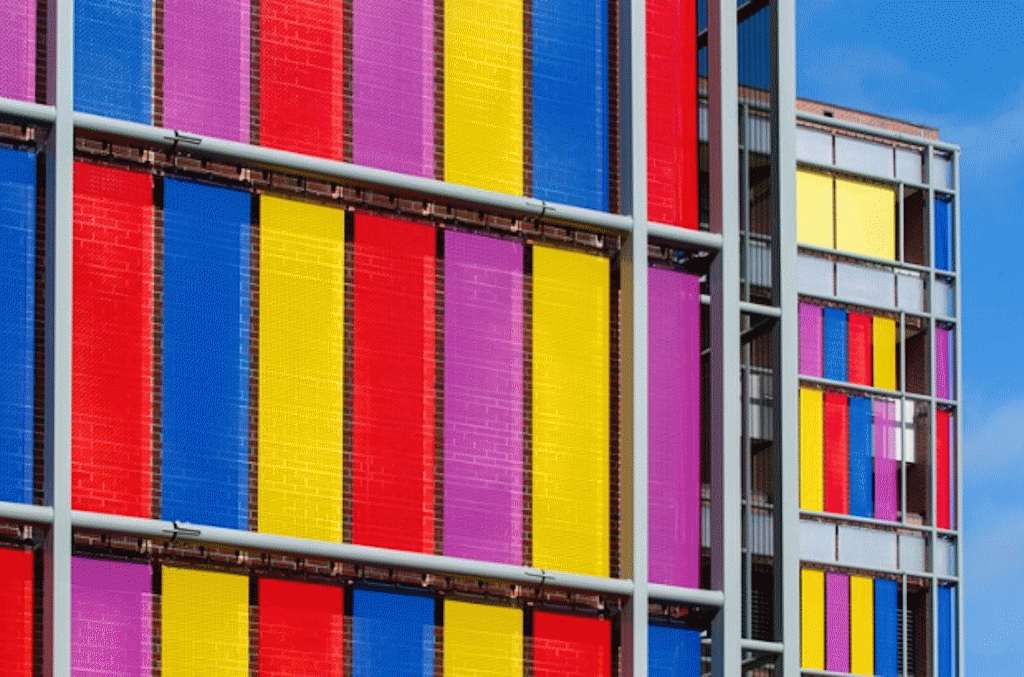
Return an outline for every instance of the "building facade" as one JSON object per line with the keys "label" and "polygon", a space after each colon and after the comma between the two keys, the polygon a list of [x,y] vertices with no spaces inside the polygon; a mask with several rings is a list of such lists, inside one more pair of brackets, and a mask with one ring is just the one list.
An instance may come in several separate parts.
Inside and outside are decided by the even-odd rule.
{"label": "building facade", "polygon": [[9,21],[0,31],[0,294],[4,306],[0,441],[1,670],[8,675],[448,675],[960,675],[958,150],[927,129],[800,101],[795,96],[792,2],[410,0],[399,4],[369,0],[0,0]]}

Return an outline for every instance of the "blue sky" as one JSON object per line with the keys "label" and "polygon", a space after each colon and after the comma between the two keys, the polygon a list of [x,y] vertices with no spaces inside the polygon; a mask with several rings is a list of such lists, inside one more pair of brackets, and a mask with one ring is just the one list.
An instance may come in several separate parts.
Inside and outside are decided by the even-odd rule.
{"label": "blue sky", "polygon": [[1024,359],[1024,298],[1020,273],[1024,268],[1024,248],[1019,231],[1024,198],[1024,2],[985,0],[798,0],[798,95],[893,116],[940,128],[942,138],[962,146],[961,166],[964,431],[966,668],[969,676],[997,677],[1024,673],[1024,571],[1020,565],[1024,548]]}

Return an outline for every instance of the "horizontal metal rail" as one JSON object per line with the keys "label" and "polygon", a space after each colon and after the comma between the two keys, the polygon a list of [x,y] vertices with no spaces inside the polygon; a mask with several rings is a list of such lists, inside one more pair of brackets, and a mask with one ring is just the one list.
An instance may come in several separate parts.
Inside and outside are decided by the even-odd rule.
{"label": "horizontal metal rail", "polygon": [[0,117],[26,122],[53,123],[56,117],[55,107],[46,105],[0,97]]}
{"label": "horizontal metal rail", "polygon": [[797,115],[797,120],[858,133],[879,138],[883,138],[921,147],[932,146],[936,149],[951,152],[961,150],[958,145],[936,139],[928,139],[924,137],[890,130],[886,130],[882,128],[798,110]]}
{"label": "horizontal metal rail", "polygon": [[667,602],[677,602],[719,608],[724,605],[724,596],[722,591],[684,588],[662,584],[650,583],[648,587],[649,599]]}
{"label": "horizontal metal rail", "polygon": [[54,512],[52,507],[28,504],[24,504],[0,501],[0,520],[14,522],[23,524],[42,525],[52,524]]}

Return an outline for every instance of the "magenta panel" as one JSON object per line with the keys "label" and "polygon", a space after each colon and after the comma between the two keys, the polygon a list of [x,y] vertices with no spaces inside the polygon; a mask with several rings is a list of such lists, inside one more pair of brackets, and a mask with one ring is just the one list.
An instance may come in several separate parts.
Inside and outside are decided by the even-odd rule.
{"label": "magenta panel", "polygon": [[799,303],[799,370],[801,375],[822,378],[823,352],[823,329],[822,308],[811,304]]}
{"label": "magenta panel", "polygon": [[935,328],[935,373],[936,377],[935,392],[936,397],[950,399],[951,395],[950,382],[951,363],[950,354],[950,331],[942,328]]}
{"label": "magenta panel", "polygon": [[873,405],[874,409],[874,515],[876,519],[893,521],[897,520],[898,501],[896,447],[896,406],[894,402],[883,400],[876,400]]}
{"label": "magenta panel", "polygon": [[444,464],[443,551],[446,555],[512,564],[522,563],[523,423],[523,298],[522,289],[523,249],[519,243],[448,230],[445,234],[444,255],[445,302],[444,307]]}
{"label": "magenta panel", "polygon": [[692,275],[651,268],[648,275],[649,297],[648,371],[649,427],[649,577],[652,582],[687,587],[699,587],[700,513],[700,312],[699,279]]}
{"label": "magenta panel", "polygon": [[250,12],[248,0],[164,0],[163,126],[169,128],[245,143],[249,142],[250,110]]}
{"label": "magenta panel", "polygon": [[434,177],[434,0],[352,0],[352,150],[354,163],[427,177]]}
{"label": "magenta panel", "polygon": [[849,598],[849,580],[847,574],[825,573],[826,614],[826,657],[825,670],[846,673],[850,670],[850,621]]}
{"label": "magenta panel", "polygon": [[117,675],[123,677],[149,677],[151,673],[151,570],[149,565],[76,557],[72,563],[72,674],[83,677],[90,675]]}
{"label": "magenta panel", "polygon": [[0,15],[3,25],[0,31],[0,96],[26,101],[35,101],[36,19],[36,0],[0,0]]}

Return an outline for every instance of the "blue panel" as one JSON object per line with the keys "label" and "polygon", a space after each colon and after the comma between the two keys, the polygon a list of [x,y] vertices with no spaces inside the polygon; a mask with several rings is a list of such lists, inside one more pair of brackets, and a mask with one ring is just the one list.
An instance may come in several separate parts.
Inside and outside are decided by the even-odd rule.
{"label": "blue panel", "polygon": [[872,402],[869,398],[849,397],[849,467],[850,515],[869,518],[873,517],[873,500],[872,417]]}
{"label": "blue panel", "polygon": [[825,308],[823,312],[824,334],[824,378],[842,381],[847,381],[847,356],[848,326],[847,313],[842,310],[831,308]]}
{"label": "blue panel", "polygon": [[75,0],[75,50],[74,101],[76,110],[149,124],[151,120],[152,82],[152,3],[135,0]]}
{"label": "blue panel", "polygon": [[951,212],[951,198],[944,196],[937,196],[934,201],[934,230],[935,264],[936,268],[942,270],[952,270],[951,243],[952,238],[951,227],[952,223]]}
{"label": "blue panel", "polygon": [[33,466],[34,339],[35,269],[35,192],[36,160],[34,155],[20,151],[0,149],[0,318],[0,412],[0,501],[27,503],[32,502]]}
{"label": "blue panel", "polygon": [[875,579],[874,584],[874,636],[875,647],[874,651],[875,673],[878,677],[898,677],[898,643],[899,637],[897,624],[898,604],[897,582],[889,579]]}
{"label": "blue panel", "polygon": [[600,0],[533,0],[532,29],[532,115],[533,195],[537,198],[600,210],[608,210],[608,93],[607,2]]}
{"label": "blue panel", "polygon": [[648,630],[648,676],[653,677],[701,677],[700,651],[700,635],[699,631],[666,625],[650,624]]}
{"label": "blue panel", "polygon": [[956,672],[954,668],[953,637],[954,625],[953,618],[952,587],[941,585],[937,587],[938,644],[937,642],[938,664],[937,677],[952,677]]}
{"label": "blue panel", "polygon": [[771,84],[771,7],[766,3],[762,8],[739,23],[737,29],[738,73],[739,84],[768,91]]}
{"label": "blue panel", "polygon": [[398,592],[392,589],[384,590],[362,585],[353,591],[352,612],[353,645],[352,650],[353,677],[375,677],[380,674],[398,677],[431,677],[434,672],[434,615],[435,603],[433,597],[415,592]]}
{"label": "blue panel", "polygon": [[250,194],[237,191],[168,179],[164,183],[164,208],[161,496],[163,518],[231,528],[247,528],[249,419],[249,328]]}

